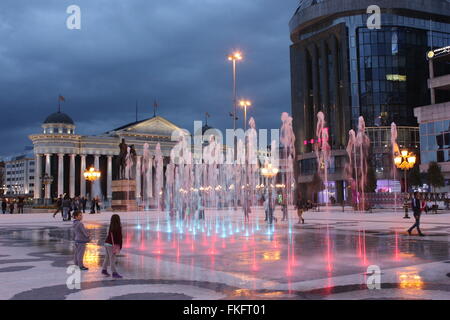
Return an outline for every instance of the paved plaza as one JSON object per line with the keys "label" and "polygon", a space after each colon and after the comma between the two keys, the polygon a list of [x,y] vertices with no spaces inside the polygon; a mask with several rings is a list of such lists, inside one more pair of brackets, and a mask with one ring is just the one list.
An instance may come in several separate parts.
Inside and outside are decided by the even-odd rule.
{"label": "paved plaza", "polygon": [[[165,213],[150,212],[121,213],[124,235],[124,248],[119,256],[118,269],[125,278],[117,280],[100,275],[101,265],[104,258],[103,242],[111,213],[84,214],[84,221],[92,236],[85,255],[85,263],[89,270],[82,273],[81,289],[67,288],[67,268],[72,262],[72,238],[71,223],[52,218],[51,214],[0,215],[0,299],[172,299],[436,299],[450,299],[450,252],[449,248],[450,213],[423,215],[423,231],[427,237],[408,236],[405,230],[412,224],[412,220],[402,219],[403,212],[354,213],[350,210],[332,209],[328,212],[309,212],[305,214],[306,224],[299,225],[292,209],[289,222],[277,222],[272,226],[266,225],[261,208],[254,208],[250,222],[244,224],[242,212],[225,210],[206,211],[206,221],[188,220],[183,223],[167,219]],[[367,289],[368,266],[377,265],[381,271],[381,290]]]}

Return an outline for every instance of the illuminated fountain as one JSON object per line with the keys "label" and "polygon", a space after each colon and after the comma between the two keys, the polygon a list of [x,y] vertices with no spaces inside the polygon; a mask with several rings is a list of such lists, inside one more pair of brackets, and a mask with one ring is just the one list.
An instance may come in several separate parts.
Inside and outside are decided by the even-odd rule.
{"label": "illuminated fountain", "polygon": [[346,149],[349,159],[346,168],[346,172],[352,191],[353,202],[356,209],[359,210],[367,210],[365,195],[365,187],[367,182],[368,160],[370,145],[370,140],[366,132],[366,128],[364,118],[360,115],[358,122],[358,131],[356,134],[354,130],[349,130],[349,141]]}
{"label": "illuminated fountain", "polygon": [[328,183],[328,171],[329,163],[331,155],[331,148],[329,144],[329,134],[327,126],[326,128],[325,116],[323,112],[318,112],[317,117],[317,123],[316,130],[317,142],[314,146],[316,156],[318,164],[318,171],[322,176],[324,182],[325,188],[325,202],[327,205],[329,200]]}

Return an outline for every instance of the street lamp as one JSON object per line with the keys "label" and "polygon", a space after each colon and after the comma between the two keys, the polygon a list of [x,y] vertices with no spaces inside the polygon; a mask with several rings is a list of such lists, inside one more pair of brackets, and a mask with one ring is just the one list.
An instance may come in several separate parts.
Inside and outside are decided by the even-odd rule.
{"label": "street lamp", "polygon": [[45,187],[44,191],[45,189],[46,203],[47,201],[46,205],[49,205],[51,200],[50,199],[50,186],[53,182],[54,181],[53,177],[46,173],[45,173],[43,177],[42,176],[42,181]]}
{"label": "street lamp", "polygon": [[101,176],[101,172],[93,167],[89,167],[91,168],[85,170],[83,174],[83,175],[85,179],[86,180],[91,182],[91,195],[93,199],[93,194],[94,190],[92,189],[94,188],[93,183],[98,180]]}
{"label": "street lamp", "polygon": [[405,150],[401,150],[400,154],[395,157],[394,158],[394,163],[397,168],[404,171],[405,188],[405,192],[408,192],[407,183],[407,179],[406,172],[414,167],[414,166],[416,162],[416,157],[414,153],[407,151],[409,150],[403,149]]}
{"label": "street lamp", "polygon": [[246,131],[247,127],[247,108],[251,106],[252,105],[251,101],[247,100],[241,100],[240,99],[239,104],[243,109],[244,107],[244,131]]}
{"label": "street lamp", "polygon": [[269,196],[268,194],[269,200],[269,220],[269,224],[271,224],[273,219],[273,215],[272,194],[272,190],[273,186],[270,180],[274,178],[278,173],[279,169],[275,167],[270,163],[266,163],[262,169],[261,168],[261,173],[264,177],[268,179],[268,183],[267,183],[269,191]]}
{"label": "street lamp", "polygon": [[238,51],[236,51],[228,56],[228,60],[232,62],[233,70],[233,107],[234,111],[233,118],[233,129],[236,130],[236,125],[237,105],[237,100],[236,79],[236,62],[242,60],[243,58],[242,53]]}
{"label": "street lamp", "polygon": [[98,180],[101,176],[101,172],[93,167],[88,168],[90,169],[85,170],[83,174],[85,179],[92,182]]}

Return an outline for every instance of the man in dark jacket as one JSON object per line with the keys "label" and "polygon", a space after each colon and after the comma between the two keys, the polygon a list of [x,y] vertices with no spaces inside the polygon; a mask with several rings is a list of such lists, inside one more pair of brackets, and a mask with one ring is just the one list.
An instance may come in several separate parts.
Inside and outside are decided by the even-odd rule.
{"label": "man in dark jacket", "polygon": [[2,202],[1,206],[2,208],[2,213],[5,214],[6,214],[7,208],[7,204],[6,199],[3,199]]}
{"label": "man in dark jacket", "polygon": [[421,207],[421,202],[420,200],[417,192],[415,192],[413,198],[412,197],[411,207],[413,211],[415,222],[413,226],[409,229],[408,228],[408,233],[410,236],[412,231],[415,227],[417,229],[419,236],[426,236],[421,232],[420,227]]}
{"label": "man in dark jacket", "polygon": [[64,220],[62,205],[62,201],[63,201],[62,195],[59,195],[58,200],[57,198],[56,205],[57,209],[53,215],[53,218],[55,218],[56,214],[59,212],[61,212],[61,214]]}

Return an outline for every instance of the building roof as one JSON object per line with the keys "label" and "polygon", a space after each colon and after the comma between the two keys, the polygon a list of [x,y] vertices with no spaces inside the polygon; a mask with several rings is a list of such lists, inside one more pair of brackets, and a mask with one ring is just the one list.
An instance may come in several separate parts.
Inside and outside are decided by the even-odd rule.
{"label": "building roof", "polygon": [[44,122],[44,124],[69,124],[73,125],[74,123],[70,116],[69,116],[66,114],[59,111],[48,116]]}
{"label": "building roof", "polygon": [[160,116],[156,116],[151,118],[140,121],[130,123],[110,131],[106,132],[106,134],[120,133],[121,134],[141,134],[162,136],[166,136],[170,137],[173,131],[180,130],[180,128],[168,120]]}

